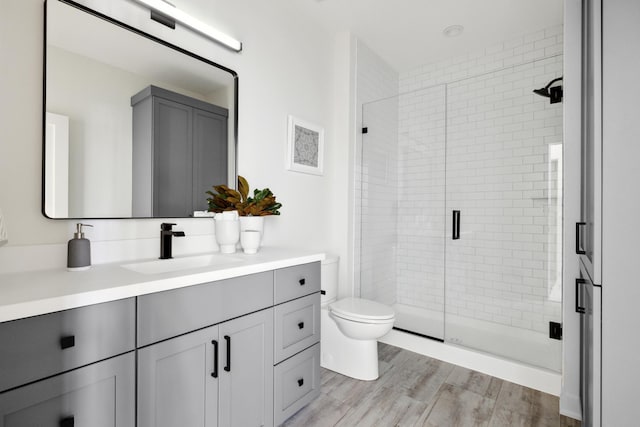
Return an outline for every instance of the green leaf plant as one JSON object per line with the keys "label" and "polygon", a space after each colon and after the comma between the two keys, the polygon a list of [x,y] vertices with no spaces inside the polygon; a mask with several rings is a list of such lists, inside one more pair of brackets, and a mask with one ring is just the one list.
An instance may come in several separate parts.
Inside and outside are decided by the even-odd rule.
{"label": "green leaf plant", "polygon": [[205,193],[211,197],[207,197],[208,211],[217,213],[225,211],[237,210],[240,216],[259,216],[280,215],[279,209],[283,206],[276,201],[276,197],[268,187],[261,190],[255,189],[253,193],[253,197],[249,197],[249,185],[246,179],[242,176],[238,176],[238,190],[234,190],[223,184],[213,186],[213,191],[208,191]]}

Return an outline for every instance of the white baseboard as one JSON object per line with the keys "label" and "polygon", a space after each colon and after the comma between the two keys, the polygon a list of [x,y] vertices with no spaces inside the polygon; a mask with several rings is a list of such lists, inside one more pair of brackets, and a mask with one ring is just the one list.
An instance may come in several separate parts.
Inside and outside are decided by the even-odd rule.
{"label": "white baseboard", "polygon": [[581,407],[580,397],[578,395],[566,393],[564,389],[560,395],[560,414],[577,420],[582,420]]}

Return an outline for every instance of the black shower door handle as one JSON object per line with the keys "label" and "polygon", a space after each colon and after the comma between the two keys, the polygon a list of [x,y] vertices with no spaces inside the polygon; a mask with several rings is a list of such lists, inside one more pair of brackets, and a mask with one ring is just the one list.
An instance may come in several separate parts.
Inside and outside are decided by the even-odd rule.
{"label": "black shower door handle", "polygon": [[456,240],[460,239],[460,219],[461,215],[460,210],[453,210],[452,213],[453,214],[452,219],[452,240]]}

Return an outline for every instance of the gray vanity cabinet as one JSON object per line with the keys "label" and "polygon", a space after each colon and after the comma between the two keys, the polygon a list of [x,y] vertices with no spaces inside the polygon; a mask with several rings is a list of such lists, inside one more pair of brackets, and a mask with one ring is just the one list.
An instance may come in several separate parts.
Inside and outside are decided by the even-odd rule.
{"label": "gray vanity cabinet", "polygon": [[155,344],[138,351],[138,427],[171,427],[175,426],[212,427],[217,426],[218,394],[218,380],[213,378],[215,350],[213,343],[218,340],[218,325]]}
{"label": "gray vanity cabinet", "polygon": [[273,310],[269,308],[261,311],[151,345],[138,351],[138,427],[172,427],[180,425],[195,427],[233,426],[244,427],[271,426],[273,421]]}
{"label": "gray vanity cabinet", "polygon": [[135,421],[135,300],[130,298],[0,323],[0,427],[19,426],[134,427]]}
{"label": "gray vanity cabinet", "polygon": [[303,407],[315,399],[320,394],[320,290],[321,268],[318,262],[280,269],[275,271],[274,341],[274,424],[278,426]]}
{"label": "gray vanity cabinet", "polygon": [[27,426],[52,427],[135,427],[135,374],[134,351],[125,354],[34,383],[0,394],[0,427],[23,427]]}
{"label": "gray vanity cabinet", "polygon": [[133,114],[133,173],[133,201],[132,208],[134,217],[187,217],[192,215],[194,210],[207,210],[205,191],[213,185],[228,182],[227,154],[228,150],[228,110],[224,108],[154,86],[149,86],[131,98]]}
{"label": "gray vanity cabinet", "polygon": [[269,309],[220,324],[220,350],[219,415],[219,426],[252,427],[273,426],[273,309]]}

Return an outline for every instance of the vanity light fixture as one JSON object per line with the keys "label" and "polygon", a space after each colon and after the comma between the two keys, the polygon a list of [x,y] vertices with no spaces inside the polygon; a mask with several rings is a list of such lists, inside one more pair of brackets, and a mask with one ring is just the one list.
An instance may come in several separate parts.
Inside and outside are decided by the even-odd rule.
{"label": "vanity light fixture", "polygon": [[230,36],[200,21],[188,14],[180,10],[176,7],[162,0],[134,0],[147,6],[156,12],[171,18],[178,22],[211,39],[225,46],[234,51],[239,52],[242,50],[242,43]]}

